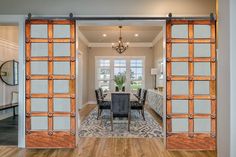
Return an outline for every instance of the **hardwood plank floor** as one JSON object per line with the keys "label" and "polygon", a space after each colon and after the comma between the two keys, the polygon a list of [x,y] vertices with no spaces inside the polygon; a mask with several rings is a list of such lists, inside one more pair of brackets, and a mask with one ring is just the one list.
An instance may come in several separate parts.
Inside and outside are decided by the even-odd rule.
{"label": "hardwood plank floor", "polygon": [[[78,144],[78,148],[74,149],[22,149],[15,147],[0,147],[0,157],[216,157],[216,152],[214,151],[169,151],[165,150],[162,139],[160,138],[80,138]],[[95,108],[95,105],[87,105],[86,107],[79,111],[81,121],[83,121],[86,116]],[[155,119],[160,121],[160,117],[159,117],[152,112],[150,108],[146,108],[154,117]]]}

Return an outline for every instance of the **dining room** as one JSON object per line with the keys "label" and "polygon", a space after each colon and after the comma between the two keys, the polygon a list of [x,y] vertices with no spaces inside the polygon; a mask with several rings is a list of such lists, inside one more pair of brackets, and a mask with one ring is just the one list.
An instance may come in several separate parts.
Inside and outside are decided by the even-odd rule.
{"label": "dining room", "polygon": [[78,94],[78,104],[80,119],[80,125],[78,133],[80,138],[88,138],[92,137],[105,138],[163,138],[164,134],[163,125],[163,100],[165,83],[163,79],[164,72],[163,61],[163,32],[162,27],[155,24],[137,25],[132,24],[97,26],[85,25],[81,24],[78,29],[79,46],[78,67],[78,86],[82,86],[82,92]]}

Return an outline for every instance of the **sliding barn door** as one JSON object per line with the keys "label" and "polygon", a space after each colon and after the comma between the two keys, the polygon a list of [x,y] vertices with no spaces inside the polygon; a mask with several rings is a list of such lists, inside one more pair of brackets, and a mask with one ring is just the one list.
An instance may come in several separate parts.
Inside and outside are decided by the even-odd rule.
{"label": "sliding barn door", "polygon": [[166,115],[167,123],[167,149],[191,149],[214,150],[216,147],[216,50],[215,45],[216,41],[215,32],[215,21],[204,21],[172,20],[167,22],[167,54],[166,58],[167,62],[167,111]]}
{"label": "sliding barn door", "polygon": [[76,62],[75,43],[75,21],[69,20],[26,20],[26,51],[25,55],[26,61],[26,126],[26,147],[31,148],[72,148],[76,146],[76,127],[75,82],[76,71],[75,66]]}

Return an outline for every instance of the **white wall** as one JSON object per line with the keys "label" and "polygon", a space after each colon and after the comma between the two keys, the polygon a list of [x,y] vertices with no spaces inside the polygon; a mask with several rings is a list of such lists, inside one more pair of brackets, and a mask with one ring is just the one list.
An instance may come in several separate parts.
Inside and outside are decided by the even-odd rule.
{"label": "white wall", "polygon": [[219,25],[218,30],[218,38],[219,36],[218,43],[218,119],[217,117],[218,123],[218,156],[221,157],[236,157],[236,125],[235,121],[236,117],[236,106],[235,108],[236,100],[235,96],[236,92],[236,82],[235,84],[236,74],[235,69],[236,65],[235,61],[236,57],[236,35],[235,37],[236,31],[235,32],[236,24],[236,20],[235,18],[236,12],[235,8],[236,4],[235,0],[219,0],[219,17],[218,21]]}
{"label": "white wall", "polygon": [[211,12],[215,12],[215,0],[150,0],[146,1],[142,0],[94,0],[56,0],[21,0],[19,4],[19,0],[1,0],[0,10],[0,14],[27,14],[30,12],[37,15],[69,15],[70,12],[81,15],[96,15],[94,16],[103,15],[138,15],[142,16],[147,15],[166,15],[170,12],[175,14],[188,15],[207,15]]}
{"label": "white wall", "polygon": [[[0,67],[5,61],[12,60],[18,60],[18,27],[16,26],[0,26]],[[5,105],[11,103],[11,99],[12,91],[18,91],[18,86],[10,86],[6,84],[0,79],[0,105]],[[12,116],[12,109],[8,109],[10,110],[0,111],[0,119],[2,119]]]}

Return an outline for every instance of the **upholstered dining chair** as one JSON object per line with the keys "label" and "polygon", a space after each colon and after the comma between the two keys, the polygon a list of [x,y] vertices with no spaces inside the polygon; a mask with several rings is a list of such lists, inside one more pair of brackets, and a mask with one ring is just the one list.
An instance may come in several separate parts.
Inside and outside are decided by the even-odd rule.
{"label": "upholstered dining chair", "polygon": [[141,94],[142,88],[138,88],[137,91],[137,93],[132,94],[139,100],[141,96]]}
{"label": "upholstered dining chair", "polygon": [[103,89],[101,88],[99,88],[99,91],[102,98],[103,100],[107,95],[108,94],[104,94]]}
{"label": "upholstered dining chair", "polygon": [[101,96],[100,90],[98,89],[96,89],[95,92],[97,102],[98,110],[97,121],[101,115],[103,110],[108,109],[112,108],[111,107],[111,102],[109,101],[104,101],[102,97]]}
{"label": "upholstered dining chair", "polygon": [[131,104],[131,110],[137,110],[141,111],[141,113],[143,117],[144,121],[145,120],[144,111],[144,107],[146,99],[147,91],[148,90],[142,89],[141,92],[140,99],[137,101],[132,101]]}
{"label": "upholstered dining chair", "polygon": [[127,117],[128,119],[128,131],[130,131],[130,122],[131,118],[130,101],[130,93],[111,93],[111,113],[110,111],[111,119],[111,129],[113,132],[113,118],[116,117]]}

